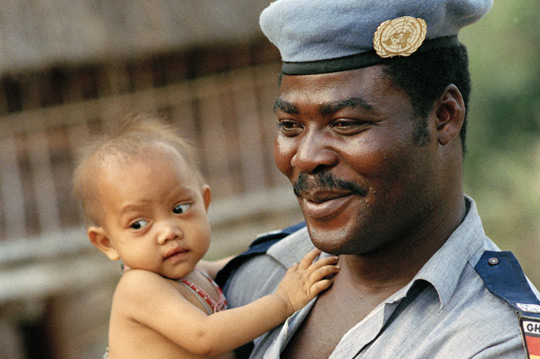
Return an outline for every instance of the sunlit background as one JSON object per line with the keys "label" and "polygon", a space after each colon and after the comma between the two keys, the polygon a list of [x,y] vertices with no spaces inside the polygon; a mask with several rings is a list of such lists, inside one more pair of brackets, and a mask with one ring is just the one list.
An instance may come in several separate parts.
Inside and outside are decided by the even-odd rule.
{"label": "sunlit background", "polygon": [[540,284],[539,262],[540,246],[540,98],[540,3],[536,1],[521,0],[513,1],[495,1],[493,9],[483,20],[463,30],[460,38],[469,48],[473,89],[469,119],[468,152],[465,163],[465,180],[467,193],[473,196],[477,202],[487,234],[506,250],[512,250],[520,260],[526,272],[536,283]]}
{"label": "sunlit background", "polygon": [[[209,210],[214,239],[207,258],[212,259],[242,251],[258,233],[287,226],[302,219],[287,181],[274,167],[271,148],[275,122],[271,108],[277,92],[278,54],[262,35],[257,27],[258,15],[269,0],[82,0],[75,2],[55,0],[21,0],[17,2],[0,1],[0,219],[0,359],[47,358],[100,358],[106,346],[108,315],[112,293],[120,275],[118,263],[110,262],[86,241],[80,215],[69,193],[74,150],[89,136],[128,112],[147,112],[157,114],[181,129],[199,149],[202,170],[212,187],[214,200]],[[540,229],[540,4],[535,0],[495,0],[494,8],[484,19],[462,31],[460,38],[469,48],[473,85],[465,166],[466,192],[476,200],[488,235],[504,250],[513,250],[533,282],[539,285]]]}

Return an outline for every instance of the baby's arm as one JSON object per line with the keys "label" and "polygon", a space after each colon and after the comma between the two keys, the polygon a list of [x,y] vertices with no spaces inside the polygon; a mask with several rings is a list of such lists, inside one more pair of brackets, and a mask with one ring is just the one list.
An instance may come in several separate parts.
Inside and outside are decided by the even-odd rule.
{"label": "baby's arm", "polygon": [[[275,292],[249,304],[244,306],[215,313],[207,316],[181,296],[170,284],[154,286],[151,290],[142,289],[140,281],[133,285],[138,294],[130,300],[136,303],[131,305],[132,319],[145,326],[152,328],[183,348],[197,355],[204,356],[215,356],[241,346],[279,325],[297,310],[304,306],[313,298],[332,284],[332,280],[324,278],[338,272],[337,257],[328,257],[312,263],[321,251],[315,250],[306,255],[299,264],[291,267]],[[147,272],[142,274],[145,278],[154,274]],[[143,295],[149,298],[135,298]]]}
{"label": "baby's arm", "polygon": [[337,257],[328,257],[313,263],[316,257],[320,254],[320,250],[313,250],[306,255],[299,264],[293,265],[287,272],[275,292],[244,306],[216,313],[207,317],[209,328],[222,328],[212,332],[208,332],[207,340],[214,350],[211,355],[217,355],[245,344],[279,325],[295,312],[303,307],[311,300],[323,291],[331,286],[332,280],[326,277],[336,274],[339,270],[337,264]]}

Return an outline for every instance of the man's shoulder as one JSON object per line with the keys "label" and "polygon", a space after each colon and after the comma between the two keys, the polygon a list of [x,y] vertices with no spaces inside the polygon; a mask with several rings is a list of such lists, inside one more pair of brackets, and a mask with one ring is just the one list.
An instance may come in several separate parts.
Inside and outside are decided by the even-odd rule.
{"label": "man's shoulder", "polygon": [[486,328],[501,326],[519,333],[519,323],[521,318],[530,317],[540,319],[540,302],[537,290],[524,274],[518,261],[511,252],[495,250],[484,250],[476,263],[470,263],[463,273],[449,303],[449,308],[460,322],[467,322],[473,319],[483,321]]}
{"label": "man's shoulder", "polygon": [[[305,222],[302,222],[281,230],[270,231],[259,235],[257,237],[251,244],[247,250],[234,258],[217,274],[216,281],[220,286],[224,287],[229,279],[242,267],[246,265],[249,261],[253,265],[262,261],[265,262],[264,255],[274,246],[279,243],[285,238],[297,233],[305,228]],[[277,254],[276,262],[288,268],[288,262],[284,259],[285,263],[281,263],[280,256],[281,255]],[[280,243],[281,247],[292,245],[292,243]],[[257,267],[267,268],[269,265],[257,265]],[[285,253],[294,254],[290,251],[285,251]]]}
{"label": "man's shoulder", "polygon": [[218,274],[216,280],[223,289],[232,307],[245,304],[269,293],[273,292],[283,277],[291,261],[299,255],[301,259],[303,255],[302,245],[298,245],[298,242],[309,241],[309,237],[298,235],[304,232],[305,224],[301,223],[282,230],[269,232],[261,235],[251,244],[249,249],[232,260]]}
{"label": "man's shoulder", "polygon": [[534,316],[540,318],[540,302],[537,291],[526,277],[518,261],[512,253],[508,251],[492,251],[486,250],[479,259],[474,269],[480,277],[488,291],[494,296],[502,300],[514,310],[522,315]]}
{"label": "man's shoulder", "polygon": [[518,261],[511,252],[505,251],[485,251],[475,266],[475,270],[481,278],[488,291],[495,297],[503,301],[510,309],[510,311],[514,313],[513,317],[516,317],[515,322],[519,321],[519,327],[522,337],[523,343],[530,357],[540,355],[540,300],[538,296],[538,291],[526,277],[521,268]]}

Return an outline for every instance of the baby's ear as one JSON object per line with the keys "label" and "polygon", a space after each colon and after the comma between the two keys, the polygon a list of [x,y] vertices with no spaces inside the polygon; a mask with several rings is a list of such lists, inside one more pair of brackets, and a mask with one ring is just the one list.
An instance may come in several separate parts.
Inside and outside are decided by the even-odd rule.
{"label": "baby's ear", "polygon": [[92,244],[106,255],[110,260],[115,261],[120,259],[120,257],[112,242],[110,240],[105,230],[101,227],[96,226],[92,226],[87,229],[87,234]]}

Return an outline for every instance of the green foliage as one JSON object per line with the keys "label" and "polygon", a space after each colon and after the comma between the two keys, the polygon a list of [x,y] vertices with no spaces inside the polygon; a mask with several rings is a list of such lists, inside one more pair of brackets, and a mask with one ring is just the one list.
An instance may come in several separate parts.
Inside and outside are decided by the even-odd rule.
{"label": "green foliage", "polygon": [[535,283],[540,285],[540,275],[536,274],[540,255],[540,33],[540,3],[536,0],[495,0],[494,7],[485,18],[463,30],[459,38],[469,49],[473,87],[471,102],[465,171],[466,192],[476,199],[488,235],[496,241],[502,248],[514,251]]}

